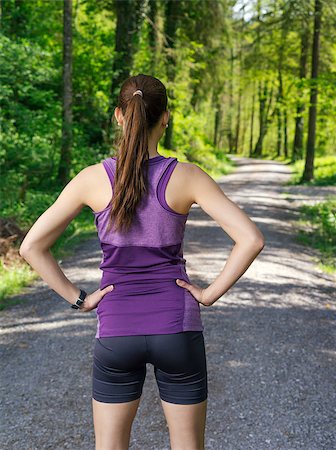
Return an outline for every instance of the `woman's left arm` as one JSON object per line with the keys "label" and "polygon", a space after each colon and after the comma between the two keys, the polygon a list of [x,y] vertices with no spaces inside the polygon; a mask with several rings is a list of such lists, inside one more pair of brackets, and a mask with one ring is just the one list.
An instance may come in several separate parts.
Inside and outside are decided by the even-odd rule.
{"label": "woman's left arm", "polygon": [[[48,285],[52,289],[71,304],[75,303],[80,293],[80,289],[73,284],[65,275],[51,253],[50,249],[57,239],[63,232],[69,224],[81,211],[83,207],[87,205],[85,196],[88,188],[90,166],[79,172],[64,188],[54,203],[40,216],[29,230],[21,244],[19,251],[20,254]],[[110,286],[102,290],[97,290],[86,298],[81,310],[88,311],[95,308],[104,294],[112,290]]]}

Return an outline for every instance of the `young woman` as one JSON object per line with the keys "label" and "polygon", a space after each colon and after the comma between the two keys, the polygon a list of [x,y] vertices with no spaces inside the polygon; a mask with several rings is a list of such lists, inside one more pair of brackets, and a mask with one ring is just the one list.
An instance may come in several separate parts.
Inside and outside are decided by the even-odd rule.
{"label": "young woman", "polygon": [[[98,322],[93,356],[92,397],[96,450],[126,450],[129,446],[131,428],[139,404],[146,373],[146,362],[153,365],[164,413],[167,421],[172,450],[199,450],[204,448],[208,388],[207,383],[207,369],[200,306],[210,307],[240,278],[264,247],[263,236],[253,221],[233,202],[227,197],[212,178],[195,164],[179,162],[175,157],[165,157],[157,153],[157,145],[169,123],[166,88],[157,78],[140,74],[127,79],[122,85],[114,115],[121,129],[116,155],[81,170],[65,187],[53,205],[42,214],[29,231],[20,247],[20,253],[50,287],[81,312],[89,312],[96,308]],[[88,295],[68,279],[56,262],[49,250],[59,236],[84,206],[89,206],[93,212],[103,256],[100,266],[103,273],[99,289]],[[198,205],[219,224],[235,243],[223,269],[211,285],[204,289],[191,282],[187,274],[183,254],[183,239],[186,220],[193,203]]]}

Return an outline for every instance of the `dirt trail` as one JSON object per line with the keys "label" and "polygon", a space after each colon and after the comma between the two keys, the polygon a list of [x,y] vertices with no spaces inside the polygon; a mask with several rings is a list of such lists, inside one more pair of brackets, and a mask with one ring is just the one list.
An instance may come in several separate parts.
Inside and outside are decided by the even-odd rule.
{"label": "dirt trail", "polygon": [[[207,357],[209,389],[206,449],[245,450],[297,449],[314,450],[331,450],[336,447],[335,294],[335,278],[319,271],[313,260],[315,252],[297,243],[294,238],[294,222],[298,215],[297,207],[303,198],[302,190],[282,185],[289,177],[289,168],[280,163],[235,157],[238,165],[236,172],[217,180],[225,193],[242,207],[261,229],[267,239],[264,250],[235,286],[211,308],[202,308]],[[24,295],[26,302],[1,312],[1,395],[2,403],[0,448],[14,450],[51,449],[94,450],[91,408],[91,360],[96,323],[95,313],[79,315],[39,280]],[[231,241],[210,217],[194,204],[190,214],[185,235],[184,254],[187,260],[187,270],[192,281],[206,287],[217,275],[223,266],[231,248]],[[142,400],[132,429],[131,450],[169,450],[168,433],[160,403],[152,366],[148,364]],[[63,270],[72,281],[90,292],[99,287],[101,251],[95,238],[85,243],[73,256],[62,263]],[[330,188],[317,188],[319,197],[332,192]],[[289,200],[284,194],[290,192]]]}

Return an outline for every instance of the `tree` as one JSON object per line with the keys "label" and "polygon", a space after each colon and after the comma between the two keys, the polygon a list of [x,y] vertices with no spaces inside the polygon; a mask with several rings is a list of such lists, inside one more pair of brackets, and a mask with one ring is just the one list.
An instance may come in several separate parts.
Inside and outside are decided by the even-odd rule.
{"label": "tree", "polygon": [[62,184],[66,184],[69,180],[69,175],[71,160],[71,152],[73,136],[72,133],[72,123],[73,119],[72,112],[72,0],[64,0],[63,8],[63,99],[62,122],[62,140],[60,160],[58,174],[58,179]]}
{"label": "tree", "polygon": [[111,75],[110,96],[107,117],[105,123],[105,138],[108,143],[112,138],[112,128],[111,119],[113,115],[115,106],[117,105],[118,95],[122,84],[131,74],[134,56],[139,40],[139,33],[144,15],[143,14],[144,7],[146,3],[139,0],[115,0],[113,4],[115,9],[116,17],[115,54],[113,60]]}
{"label": "tree", "polygon": [[292,157],[292,162],[302,158],[303,156],[303,144],[304,122],[303,115],[305,108],[304,100],[302,98],[302,86],[303,82],[306,77],[306,71],[308,51],[309,39],[309,30],[308,26],[304,23],[304,27],[301,33],[301,51],[300,55],[299,76],[299,91],[301,91],[301,96],[298,96],[297,104],[296,108],[295,125],[295,130],[293,146]]}
{"label": "tree", "polygon": [[315,0],[314,23],[314,28],[312,48],[311,82],[309,114],[308,129],[308,135],[305,166],[301,181],[309,181],[313,179],[314,175],[314,165],[315,145],[316,129],[317,107],[318,88],[317,84],[318,78],[319,54],[319,47],[321,23],[322,7],[321,0]]}
{"label": "tree", "polygon": [[172,102],[172,106],[170,109],[170,115],[169,126],[165,132],[164,141],[164,147],[168,149],[172,149],[173,123],[173,107],[174,93],[173,84],[175,77],[176,66],[175,55],[175,42],[177,29],[179,24],[180,6],[180,2],[172,0],[167,0],[165,6],[165,25],[164,30],[166,38],[166,53],[167,63],[166,63],[168,83],[168,95]]}

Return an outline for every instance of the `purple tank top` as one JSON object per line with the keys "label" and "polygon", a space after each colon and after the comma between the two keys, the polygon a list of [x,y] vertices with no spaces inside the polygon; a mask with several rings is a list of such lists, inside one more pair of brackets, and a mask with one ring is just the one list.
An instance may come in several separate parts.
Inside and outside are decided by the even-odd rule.
{"label": "purple tank top", "polygon": [[[185,331],[203,331],[199,303],[188,290],[177,285],[175,280],[179,278],[190,282],[185,265],[186,261],[183,256],[183,242],[185,227],[188,215],[175,212],[167,204],[165,198],[165,190],[169,179],[178,161],[177,158],[159,155],[145,162],[148,166],[148,195],[144,195],[137,207],[130,230],[126,233],[122,232],[107,231],[108,216],[111,205],[98,212],[93,212],[103,256],[99,267],[103,271],[100,286],[100,290],[113,283],[114,289],[103,297],[96,310],[97,318],[97,328],[96,337],[175,333]],[[116,164],[116,157],[104,159],[103,164],[113,187]]]}

